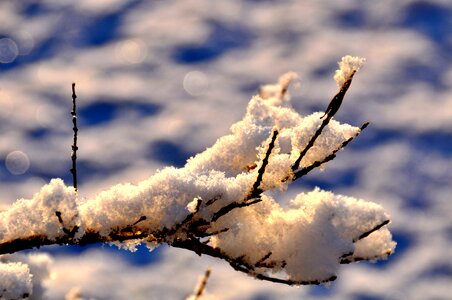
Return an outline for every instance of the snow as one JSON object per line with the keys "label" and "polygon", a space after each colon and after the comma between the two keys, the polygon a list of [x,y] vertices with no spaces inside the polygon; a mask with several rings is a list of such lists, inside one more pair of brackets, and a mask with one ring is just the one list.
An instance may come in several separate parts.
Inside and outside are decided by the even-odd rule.
{"label": "snow", "polygon": [[15,263],[0,263],[0,280],[1,284],[0,289],[0,299],[22,299],[27,297],[31,295],[32,289],[32,276],[30,273],[29,267],[27,265],[20,262]]}
{"label": "snow", "polygon": [[76,198],[75,190],[71,187],[66,187],[61,179],[53,179],[49,184],[42,187],[41,191],[35,194],[32,200],[26,199],[20,199],[9,209],[1,213],[0,224],[0,241],[7,241],[41,235],[53,240],[63,234],[62,226],[56,216],[58,210],[64,217],[64,226],[71,228],[79,224],[77,215]]}
{"label": "snow", "polygon": [[[290,107],[289,98],[283,91],[295,76],[288,72],[278,83],[280,93],[264,98],[257,96],[251,99],[243,120],[231,126],[231,134],[221,138],[210,148],[191,158],[183,168],[166,167],[149,178],[135,185],[129,183],[116,185],[100,193],[92,199],[78,201],[75,189],[66,186],[61,179],[53,179],[29,200],[20,199],[9,209],[0,213],[1,221],[0,242],[4,242],[41,236],[51,241],[58,241],[75,227],[75,242],[86,233],[97,233],[105,239],[132,226],[137,231],[160,237],[156,239],[148,238],[144,240],[159,243],[188,238],[184,232],[165,233],[181,226],[188,217],[206,221],[212,233],[219,230],[219,234],[211,234],[211,245],[232,259],[240,258],[241,263],[257,266],[251,276],[285,273],[286,279],[295,282],[326,282],[336,278],[342,258],[355,259],[374,259],[383,258],[394,251],[395,245],[387,228],[384,234],[369,235],[355,248],[355,242],[389,222],[390,218],[379,205],[362,200],[338,195],[317,189],[309,193],[300,194],[290,201],[290,207],[286,210],[270,195],[264,194],[260,203],[232,211],[217,220],[215,216],[221,207],[246,201],[255,182],[270,141],[269,135],[275,128],[279,131],[278,141],[270,154],[260,188],[267,192],[276,189],[285,190],[290,183],[291,165],[320,126],[322,112],[303,117]],[[333,153],[343,142],[359,133],[359,128],[332,120],[302,161],[302,166],[307,167]],[[134,251],[143,240],[137,238],[123,242],[109,238],[115,245]],[[363,59],[344,57],[339,69],[345,74],[357,62]],[[286,101],[279,101],[284,96]]]}
{"label": "snow", "polygon": [[[22,288],[18,286],[10,285],[7,289],[10,294],[6,293],[1,299],[14,299],[15,297],[12,293],[14,292],[22,295],[27,294],[30,299],[44,299],[45,290],[44,283],[50,276],[50,269],[53,261],[49,255],[44,253],[36,253],[26,254],[14,253],[16,254],[4,255],[0,258],[0,268],[10,266],[15,266],[18,276],[24,276],[21,278],[17,278],[16,284],[18,285],[22,284]],[[22,292],[20,291],[25,288],[27,292]]]}
{"label": "snow", "polygon": [[[0,155],[3,162],[10,152],[20,151],[28,157],[31,167],[22,175],[13,175],[2,162],[0,169],[0,210],[7,210],[17,198],[30,198],[54,177],[63,177],[67,185],[71,184],[69,152],[71,140],[70,104],[70,84],[75,80],[79,91],[80,120],[102,118],[103,122],[81,124],[79,191],[80,201],[93,198],[101,191],[124,181],[138,183],[168,164],[182,166],[185,159],[213,144],[218,137],[227,134],[229,126],[240,119],[251,95],[257,93],[259,85],[272,82],[287,70],[296,70],[300,75],[299,85],[290,86],[294,108],[303,115],[324,109],[336,89],[330,75],[341,55],[346,53],[367,57],[366,65],[356,77],[336,119],[352,124],[372,123],[366,131],[321,172],[314,171],[289,188],[285,195],[274,197],[284,205],[288,199],[319,186],[324,189],[380,203],[391,216],[390,229],[399,245],[390,260],[374,264],[360,263],[341,268],[338,279],[329,288],[317,287],[292,288],[258,281],[236,272],[223,262],[169,247],[160,247],[150,255],[140,246],[137,255],[107,247],[57,247],[38,251],[56,253],[52,270],[61,275],[46,281],[48,299],[62,299],[76,285],[88,299],[126,299],[130,293],[145,298],[183,299],[195,285],[195,277],[211,265],[214,271],[207,289],[218,299],[251,299],[261,297],[272,299],[364,298],[383,299],[449,299],[450,239],[451,183],[449,139],[452,118],[450,44],[447,39],[452,4],[446,0],[365,2],[359,1],[230,1],[221,3],[199,0],[180,2],[84,1],[83,6],[53,1],[2,1],[0,5],[2,36],[16,41],[20,54],[13,63],[1,65],[0,114]],[[208,80],[204,90],[194,96],[184,90],[183,79],[192,71],[202,72]],[[147,55],[141,64],[132,63],[137,55],[123,47],[131,39],[144,48]],[[177,54],[190,52],[205,58],[194,62],[181,61]],[[97,107],[101,102],[115,109],[110,116]],[[136,103],[158,105],[152,113],[145,107],[136,108]],[[162,149],[170,154],[163,156],[155,148]],[[136,258],[143,264],[136,269]]]}
{"label": "snow", "polygon": [[[266,197],[263,202],[256,205],[255,212],[252,208],[235,211],[232,218],[223,225],[233,229],[214,238],[215,245],[237,257],[246,252],[248,257],[244,258],[251,262],[257,262],[268,253],[273,252],[269,260],[277,262],[285,261],[287,265],[283,268],[291,279],[309,281],[313,280],[326,279],[337,274],[339,263],[338,258],[348,253],[354,253],[353,256],[372,257],[378,258],[387,254],[381,250],[389,250],[389,254],[396,248],[390,234],[373,239],[367,248],[359,247],[359,252],[355,254],[354,239],[364,232],[368,231],[390,218],[379,205],[350,197],[336,196],[332,193],[316,189],[308,194],[301,194],[291,201],[290,209],[284,210],[271,197]],[[362,253],[368,249],[369,253]],[[280,271],[279,267],[273,271]]]}
{"label": "snow", "polygon": [[364,58],[349,56],[351,55],[348,55],[343,57],[339,63],[339,70],[337,70],[334,76],[335,81],[336,81],[338,86],[341,87],[353,74],[359,70],[365,61],[365,59]]}

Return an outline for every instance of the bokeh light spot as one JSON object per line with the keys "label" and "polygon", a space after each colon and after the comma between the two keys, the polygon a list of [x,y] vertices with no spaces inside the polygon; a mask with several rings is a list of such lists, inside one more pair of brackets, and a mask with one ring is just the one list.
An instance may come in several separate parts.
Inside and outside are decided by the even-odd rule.
{"label": "bokeh light spot", "polygon": [[198,96],[204,93],[208,90],[209,84],[209,80],[207,76],[203,72],[197,71],[191,71],[186,74],[183,81],[183,86],[187,93],[188,93],[193,96]]}
{"label": "bokeh light spot", "polygon": [[23,152],[18,150],[11,152],[7,155],[5,163],[6,167],[11,174],[16,175],[21,175],[23,174],[29,169],[30,163],[28,156]]}
{"label": "bokeh light spot", "polygon": [[4,38],[0,39],[0,63],[4,63],[4,64],[13,62],[16,58],[18,56],[19,52],[17,45],[12,39],[8,38]]}
{"label": "bokeh light spot", "polygon": [[116,56],[122,61],[129,64],[138,64],[143,62],[147,55],[146,46],[141,40],[137,39],[132,39],[121,42],[117,45],[116,50]]}

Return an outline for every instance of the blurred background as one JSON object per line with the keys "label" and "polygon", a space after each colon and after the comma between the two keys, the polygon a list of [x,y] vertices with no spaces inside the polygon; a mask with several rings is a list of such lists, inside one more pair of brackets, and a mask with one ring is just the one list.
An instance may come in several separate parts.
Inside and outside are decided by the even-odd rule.
{"label": "blurred background", "polygon": [[173,1],[114,0],[80,1],[40,0],[1,0],[0,5],[0,209],[5,209],[19,198],[29,198],[52,178],[59,177],[72,186],[70,152],[72,142],[71,101],[71,82],[77,83],[79,132],[78,173],[80,199],[88,199],[115,183],[140,181],[167,165],[182,166],[189,157],[211,145],[244,115],[247,103],[262,84],[273,83],[283,72],[296,71],[301,80],[290,88],[294,108],[303,115],[324,109],[338,89],[332,77],[341,57],[347,54],[365,57],[368,61],[356,77],[336,120],[356,125],[370,120],[371,126],[322,171],[315,171],[289,189],[285,198],[318,187],[337,193],[367,199],[383,205],[392,217],[391,230],[398,245],[394,254],[386,261],[343,266],[336,281],[328,285],[298,288],[258,281],[234,271],[224,262],[162,245],[151,253],[143,246],[135,254],[106,245],[83,247],[47,247],[29,252],[52,254],[51,276],[45,283],[47,299],[63,299],[67,293],[80,294],[86,299],[181,299],[190,294],[207,267],[213,268],[206,295],[213,299],[451,299],[452,263],[452,2],[444,0],[392,0],[370,1],[346,0],[269,1],[247,0],[218,1],[198,0]]}

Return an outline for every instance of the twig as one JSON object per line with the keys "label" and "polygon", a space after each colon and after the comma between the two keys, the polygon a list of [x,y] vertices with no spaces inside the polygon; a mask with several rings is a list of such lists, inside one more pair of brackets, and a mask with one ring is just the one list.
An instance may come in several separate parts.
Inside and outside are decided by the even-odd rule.
{"label": "twig", "polygon": [[221,208],[216,212],[213,215],[211,222],[215,222],[216,221],[221,217],[225,215],[234,209],[237,208],[245,207],[258,203],[262,201],[259,197],[255,199],[250,200],[252,201],[240,202],[233,202]]}
{"label": "twig", "polygon": [[321,134],[323,130],[329,123],[333,116],[336,114],[340,107],[343,99],[347,91],[351,84],[353,78],[354,72],[353,72],[349,79],[345,81],[340,90],[333,98],[330,102],[324,114],[321,118],[326,117],[320,126],[310,140],[306,146],[300,153],[297,159],[291,167],[292,171],[294,172],[299,169],[301,161],[308,151],[308,150],[312,148],[316,140]]}
{"label": "twig", "polygon": [[343,84],[340,89],[340,90],[335,96],[329,104],[324,114],[321,118],[326,117],[324,116],[328,115],[328,117],[332,117],[336,114],[340,107],[342,103],[344,97],[347,91],[351,84],[353,77],[356,72],[357,71],[353,71],[350,76]]}
{"label": "twig", "polygon": [[62,229],[64,233],[69,237],[67,238],[73,238],[77,232],[79,228],[76,224],[72,229],[65,228],[67,227],[64,224],[63,218],[62,217],[62,213],[59,211],[55,211],[55,214],[58,219],[59,223],[62,225]]}
{"label": "twig", "polygon": [[145,216],[140,216],[140,218],[131,225],[129,225],[120,230],[121,233],[125,233],[127,232],[129,233],[134,231],[136,225],[141,222],[146,220],[148,218]]}
{"label": "twig", "polygon": [[201,282],[200,283],[194,296],[193,300],[198,300],[199,298],[203,293],[206,285],[208,281],[209,277],[211,273],[211,268],[207,269],[203,277]]}
{"label": "twig", "polygon": [[353,240],[354,243],[362,239],[363,239],[368,236],[372,233],[378,230],[384,226],[390,223],[390,220],[386,220],[381,223],[377,225],[371,229],[363,233],[358,237],[354,239]]}
{"label": "twig", "polygon": [[370,261],[378,259],[385,255],[391,255],[393,252],[390,250],[386,250],[385,252],[380,254],[373,257],[354,257],[350,256],[352,255],[341,258],[340,263],[341,264],[348,264],[365,260]]}
{"label": "twig", "polygon": [[243,272],[256,278],[262,280],[290,285],[303,285],[320,284],[335,280],[337,276],[333,275],[322,280],[304,281],[305,280],[299,281],[294,280],[272,277],[262,273],[256,273],[253,266],[245,262],[242,256],[234,258],[230,257],[219,248],[215,248],[207,244],[205,244],[195,239],[182,240],[180,239],[175,239],[174,241],[167,243],[171,246],[178,248],[186,249],[194,252],[199,255],[203,254],[222,259],[226,261],[237,271]]}
{"label": "twig", "polygon": [[370,123],[366,122],[360,127],[360,131],[355,135],[351,137],[342,143],[337,149],[333,150],[333,152],[320,161],[317,161],[307,167],[305,167],[294,172],[293,175],[292,180],[294,181],[298,179],[307,174],[314,169],[332,160],[336,157],[336,153],[347,146],[350,142],[358,136],[369,124]]}
{"label": "twig", "polygon": [[264,263],[272,254],[271,250],[270,252],[269,252],[258,261],[256,262],[254,266],[257,267],[265,267],[266,265]]}
{"label": "twig", "polygon": [[167,235],[172,235],[174,234],[185,225],[191,222],[197,213],[198,213],[201,206],[203,200],[199,197],[198,196],[196,206],[194,211],[187,215],[185,219],[181,222],[177,224],[171,229],[164,233]]}
{"label": "twig", "polygon": [[246,198],[242,201],[238,202],[239,201],[233,202],[221,208],[213,214],[211,222],[214,222],[231,211],[236,208],[244,207],[252,205],[262,201],[260,198],[260,196],[263,191],[260,186],[261,185],[264,173],[269,161],[269,157],[275,145],[275,142],[279,132],[275,129],[272,134],[271,140],[268,147],[265,156],[262,161],[262,164],[258,171],[258,175],[255,181],[251,190]]}
{"label": "twig", "polygon": [[70,170],[71,174],[72,172],[73,180],[73,186],[76,192],[77,192],[77,176],[76,163],[77,157],[76,153],[78,149],[77,144],[77,137],[78,129],[77,125],[76,104],[76,99],[77,97],[75,91],[75,83],[72,83],[72,111],[71,111],[73,126],[73,141],[71,157],[72,163],[72,167]]}
{"label": "twig", "polygon": [[258,171],[258,176],[256,180],[253,185],[252,189],[248,196],[246,200],[256,198],[264,191],[260,188],[260,186],[262,182],[266,167],[267,166],[269,161],[269,157],[275,145],[275,142],[278,135],[278,131],[274,129],[267,151],[263,160],[262,159],[262,164]]}
{"label": "twig", "polygon": [[141,216],[137,221],[132,224],[132,226],[134,226],[138,224],[138,223],[146,220],[148,218],[145,216]]}
{"label": "twig", "polygon": [[[353,243],[355,243],[365,238],[374,232],[377,231],[386,225],[390,223],[390,220],[386,220],[381,223],[375,226],[371,229],[363,233],[359,236],[353,239]],[[354,252],[350,252],[345,254],[340,257],[340,263],[343,264],[348,264],[348,263],[360,261],[365,260],[372,260],[373,258],[369,258],[353,257]],[[384,254],[388,255],[392,254],[392,251],[388,251]],[[378,255],[373,259],[376,259],[382,255]]]}

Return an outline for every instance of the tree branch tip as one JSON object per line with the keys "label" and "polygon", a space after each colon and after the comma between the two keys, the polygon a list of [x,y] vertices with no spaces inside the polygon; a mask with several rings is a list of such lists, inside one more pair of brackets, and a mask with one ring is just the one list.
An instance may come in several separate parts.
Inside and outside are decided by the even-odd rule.
{"label": "tree branch tip", "polygon": [[367,128],[370,123],[371,122],[365,122],[360,128],[361,131]]}
{"label": "tree branch tip", "polygon": [[62,224],[63,224],[62,213],[59,211],[55,211],[55,214],[58,219],[59,223]]}
{"label": "tree branch tip", "polygon": [[140,222],[141,222],[147,219],[147,217],[145,216],[141,216],[136,222],[131,225],[134,226]]}
{"label": "tree branch tip", "polygon": [[77,143],[78,135],[77,137],[78,131],[77,122],[76,103],[77,95],[76,97],[75,88],[75,83],[72,83],[72,109],[71,111],[73,127],[73,143],[71,147],[72,151],[71,156],[72,163],[72,167],[70,171],[73,176],[73,186],[76,192],[77,192],[78,188],[76,187],[78,186],[77,179],[77,168],[76,164],[77,156],[77,152],[78,148]]}
{"label": "tree branch tip", "polygon": [[198,300],[202,295],[207,284],[209,277],[211,273],[211,268],[207,268],[205,272],[193,298],[194,300]]}
{"label": "tree branch tip", "polygon": [[264,262],[272,255],[272,251],[269,252],[260,259],[254,264],[254,267],[265,267],[265,266]]}
{"label": "tree branch tip", "polygon": [[377,225],[368,231],[367,231],[363,233],[358,237],[354,239],[353,238],[353,243],[354,243],[360,240],[365,238],[374,232],[380,229],[390,223],[390,220],[388,219]]}

